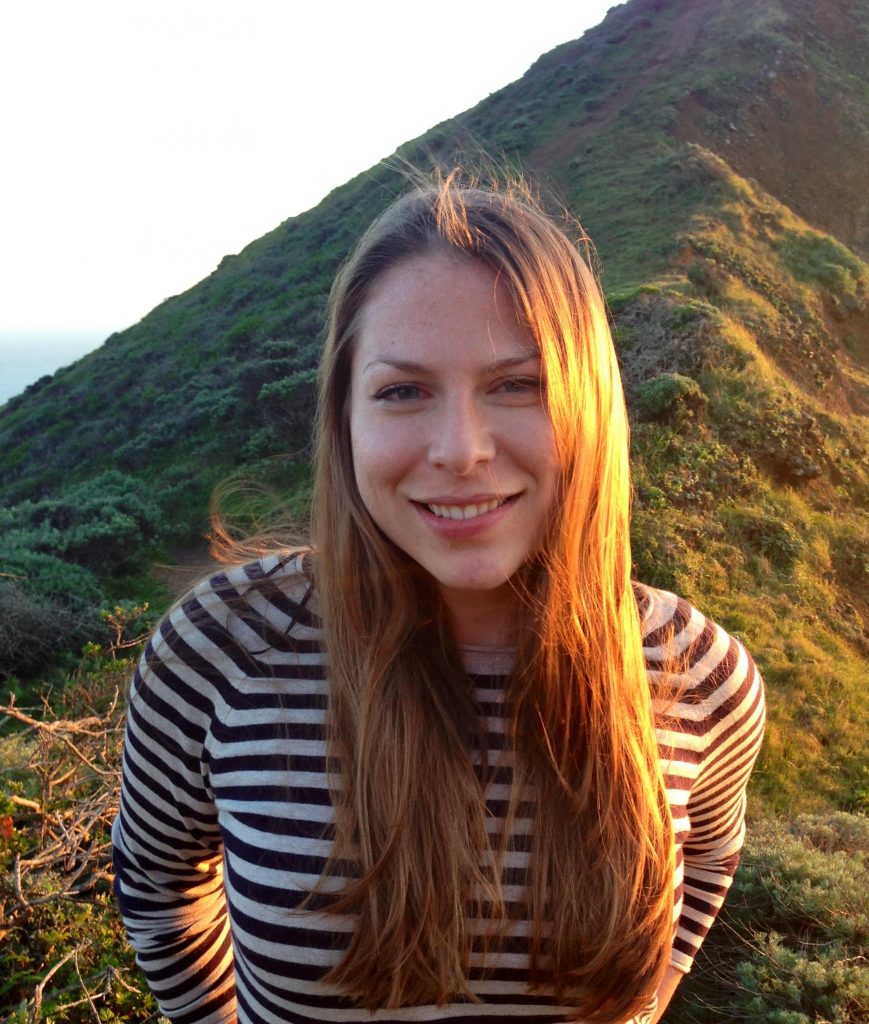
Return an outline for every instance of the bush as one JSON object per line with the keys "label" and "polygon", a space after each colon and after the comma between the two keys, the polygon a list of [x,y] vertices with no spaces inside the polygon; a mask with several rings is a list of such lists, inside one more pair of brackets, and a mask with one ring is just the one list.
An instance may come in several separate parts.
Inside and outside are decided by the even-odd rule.
{"label": "bush", "polygon": [[671,524],[672,520],[663,515],[656,509],[649,511],[638,507],[632,515],[631,528],[631,546],[634,563],[631,574],[645,584],[671,591],[679,591],[680,582],[687,569],[686,557],[687,553],[684,540]]}
{"label": "bush", "polygon": [[758,466],[769,471],[776,480],[793,485],[817,478],[831,463],[824,434],[814,416],[802,411],[786,397],[757,394],[750,404],[740,403],[734,406],[725,432],[733,446],[748,453]]}
{"label": "bush", "polygon": [[869,1017],[869,974],[865,961],[869,936],[869,818],[839,812],[826,815],[802,815],[789,822],[777,820],[758,822],[750,831],[742,861],[719,923],[710,934],[696,969],[683,983],[667,1019],[672,1024],[740,1021],[749,1024],[863,1024]]}
{"label": "bush", "polygon": [[26,676],[69,651],[78,651],[86,641],[100,635],[103,630],[98,610],[105,599],[104,593],[94,574],[85,568],[24,546],[21,532],[11,531],[0,538],[0,678],[15,675]]}
{"label": "bush", "polygon": [[834,569],[846,585],[865,588],[869,582],[869,527],[851,526],[850,524],[836,531],[831,546],[831,558]]}
{"label": "bush", "polygon": [[140,568],[162,530],[163,516],[142,482],[112,469],[89,481],[68,486],[60,494],[0,509],[0,676],[27,675],[103,634],[100,610],[106,599],[98,574],[106,578]]}
{"label": "bush", "polygon": [[726,271],[711,260],[696,260],[689,265],[686,275],[690,283],[711,299],[719,299],[726,290],[728,278]]}
{"label": "bush", "polygon": [[869,817],[839,812],[828,816],[802,815],[789,823],[774,821],[760,823],[754,830],[745,852],[742,871],[735,882],[731,896],[733,903],[732,916],[748,926],[759,925],[766,931],[787,933],[791,943],[807,944],[849,940],[861,946],[869,942]]}
{"label": "bush", "polygon": [[72,602],[56,600],[44,594],[34,593],[14,583],[0,580],[0,678],[16,675],[27,676],[64,652],[79,649],[85,642],[101,632],[97,607],[75,606]]}
{"label": "bush", "polygon": [[866,265],[851,251],[832,237],[812,231],[789,231],[784,233],[781,245],[781,252],[783,263],[797,279],[830,289],[847,299],[855,299],[864,292],[869,281]]}
{"label": "bush", "polygon": [[123,701],[120,696],[133,665],[88,657],[58,697],[57,708],[32,715],[11,704],[0,708],[5,720],[14,719],[23,729],[0,738],[0,936],[0,1019],[18,1024],[53,1021],[75,1024],[130,1024],[156,1020],[156,1005],[137,972],[111,894],[111,857],[109,831],[117,806]]}
{"label": "bush", "polygon": [[698,384],[694,379],[678,373],[663,373],[641,384],[638,389],[636,405],[639,414],[644,418],[671,421],[680,421],[696,414],[704,409],[708,400]]}
{"label": "bush", "polygon": [[161,534],[162,514],[142,482],[112,469],[86,482],[68,487],[57,496],[44,498],[36,502],[26,501],[2,511],[2,523],[18,547],[55,556],[97,571],[114,572],[120,567],[140,562],[148,545]]}
{"label": "bush", "polygon": [[771,507],[757,508],[746,507],[733,512],[732,522],[743,538],[747,548],[766,558],[771,566],[779,570],[787,571],[791,569],[803,551],[804,544],[798,533],[790,524],[783,520],[777,510]]}
{"label": "bush", "polygon": [[0,540],[0,559],[4,580],[39,599],[48,600],[80,612],[99,605],[103,598],[103,591],[94,574],[82,566],[73,564],[53,555],[30,549],[22,544],[20,536],[12,535]]}
{"label": "bush", "polygon": [[751,491],[756,472],[750,460],[703,431],[683,432],[676,427],[639,422],[632,433],[631,446],[635,480],[642,506],[648,508],[644,495],[662,492],[669,504],[685,506],[711,508],[724,496],[741,497]]}
{"label": "bush", "polygon": [[869,1008],[869,975],[862,957],[847,957],[840,944],[832,944],[814,951],[795,951],[785,946],[782,936],[773,933],[758,939],[756,960],[741,962],[735,970],[743,990],[739,1003],[744,1012],[741,1019],[774,1024],[813,1024],[816,1020],[835,1024],[858,1024],[865,1021]]}

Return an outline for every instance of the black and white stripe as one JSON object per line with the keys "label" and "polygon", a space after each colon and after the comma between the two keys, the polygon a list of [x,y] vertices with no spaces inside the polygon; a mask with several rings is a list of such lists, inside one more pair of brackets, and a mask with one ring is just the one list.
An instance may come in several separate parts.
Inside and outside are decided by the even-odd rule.
{"label": "black and white stripe", "polygon": [[[372,1014],[353,1005],[319,980],[345,949],[355,924],[351,916],[296,911],[320,876],[330,850],[332,810],[325,769],[326,675],[314,602],[300,557],[268,559],[212,577],[177,607],[149,644],[133,682],[126,735],[121,808],[113,832],[119,904],[139,963],[165,1014],[177,1022],[257,1022],[470,1021],[506,1018],[538,1022],[566,1022],[576,1017],[547,997],[527,994],[527,926],[519,921],[504,944],[485,961],[472,952],[470,987],[482,1002],[406,1008]],[[660,591],[637,587],[650,679],[675,654],[681,655],[684,686],[677,702],[658,706],[658,739],[678,843],[673,966],[687,971],[730,885],[742,841],[745,786],[762,737],[763,688],[749,656],[736,641],[680,599]],[[490,751],[503,748],[502,684],[510,665],[510,652],[467,651],[466,658],[486,720]],[[532,822],[519,818],[507,860],[505,898],[521,900]],[[512,752],[504,751],[486,790],[492,828],[498,828],[510,787]],[[335,877],[324,888],[341,888],[343,879]]]}

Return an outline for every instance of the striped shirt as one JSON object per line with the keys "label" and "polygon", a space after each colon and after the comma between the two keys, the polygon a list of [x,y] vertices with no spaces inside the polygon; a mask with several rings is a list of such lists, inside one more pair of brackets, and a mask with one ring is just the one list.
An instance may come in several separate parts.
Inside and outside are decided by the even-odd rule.
{"label": "striped shirt", "polygon": [[[321,875],[330,851],[331,800],[325,766],[326,673],[314,597],[299,556],[274,557],[213,576],[180,602],[152,638],[132,682],[125,743],[121,807],[113,828],[117,898],[138,962],[165,1015],[178,1022],[270,1022],[470,1021],[507,1018],[541,1023],[577,1020],[576,1011],[527,989],[527,926],[517,921],[509,939],[481,963],[472,955],[468,986],[481,1002],[460,1001],[369,1013],[321,981],[340,956],[355,925],[352,916],[297,910]],[[683,675],[679,698],[657,708],[659,747],[676,836],[673,967],[687,971],[728,890],[743,841],[745,789],[763,729],[763,684],[742,645],[682,600],[664,592],[636,585],[649,679],[677,655]],[[462,652],[495,750],[505,731],[504,687],[512,652],[468,648]],[[530,843],[512,842],[505,863],[511,881],[524,877]],[[485,793],[493,808],[504,808],[510,781],[498,772]],[[330,877],[325,889],[340,889],[345,880]],[[516,820],[515,832],[530,831],[530,821]]]}

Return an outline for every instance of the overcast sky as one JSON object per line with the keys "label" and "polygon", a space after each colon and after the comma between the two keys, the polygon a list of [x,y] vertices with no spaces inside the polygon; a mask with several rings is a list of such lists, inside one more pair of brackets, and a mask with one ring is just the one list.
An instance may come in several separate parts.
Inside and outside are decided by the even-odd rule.
{"label": "overcast sky", "polygon": [[225,254],[236,252],[286,218],[311,207],[329,191],[437,123],[459,113],[521,75],[540,54],[598,24],[615,0],[540,0],[525,7],[532,17],[520,22],[512,4],[447,2],[413,5],[382,0],[307,4],[290,0],[10,0],[0,5],[0,89],[2,93],[3,156],[0,195],[0,332],[21,329],[121,329],[137,321],[164,298],[184,290],[210,273]]}

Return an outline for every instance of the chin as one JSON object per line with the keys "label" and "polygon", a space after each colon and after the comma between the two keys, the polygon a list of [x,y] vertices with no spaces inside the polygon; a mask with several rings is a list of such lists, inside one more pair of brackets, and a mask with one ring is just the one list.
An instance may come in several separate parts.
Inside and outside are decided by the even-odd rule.
{"label": "chin", "polygon": [[494,596],[501,592],[513,589],[510,582],[511,577],[499,572],[490,574],[452,575],[433,576],[434,583],[443,590],[458,593],[464,592],[482,595],[490,594]]}

